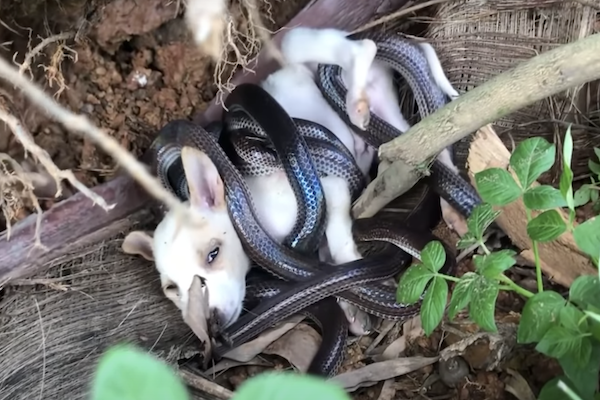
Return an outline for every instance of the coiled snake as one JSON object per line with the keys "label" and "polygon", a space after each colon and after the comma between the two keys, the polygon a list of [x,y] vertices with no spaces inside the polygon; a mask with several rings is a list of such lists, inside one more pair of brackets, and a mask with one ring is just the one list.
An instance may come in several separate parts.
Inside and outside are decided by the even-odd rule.
{"label": "coiled snake", "polygon": [[[299,312],[306,313],[321,326],[324,339],[307,372],[327,376],[335,374],[342,360],[347,333],[347,320],[332,296],[346,301],[369,313],[386,319],[403,320],[418,314],[421,303],[409,306],[396,303],[395,288],[377,283],[401,273],[428,242],[438,239],[429,231],[439,220],[439,195],[466,217],[480,201],[472,186],[439,161],[433,163],[430,177],[407,194],[408,212],[392,218],[375,216],[354,221],[353,232],[357,243],[380,242],[383,248],[357,261],[334,266],[317,260],[316,251],[323,237],[326,206],[319,176],[333,174],[347,179],[354,199],[365,188],[365,181],[352,156],[335,135],[319,125],[308,121],[292,119],[278,103],[259,85],[241,84],[228,97],[222,123],[203,128],[191,122],[182,120],[172,121],[162,128],[150,149],[153,169],[164,185],[185,201],[188,197],[187,187],[179,153],[184,145],[201,149],[212,159],[224,182],[230,217],[247,253],[254,262],[274,277],[249,276],[246,301],[253,308],[222,332],[227,341],[215,350],[217,356],[257,335],[282,319]],[[447,104],[448,99],[433,81],[427,60],[417,45],[393,35],[372,31],[350,36],[351,39],[373,39],[377,45],[376,59],[389,65],[407,81],[415,96],[422,118]],[[245,175],[265,175],[281,168],[286,172],[298,202],[298,217],[294,229],[282,244],[273,240],[261,226],[244,179]],[[345,112],[345,89],[340,79],[340,67],[321,64],[318,69],[318,86],[333,109],[352,127]],[[376,147],[402,133],[372,113],[367,131],[355,130],[371,146]],[[456,261],[449,255],[441,272],[452,274]]]}

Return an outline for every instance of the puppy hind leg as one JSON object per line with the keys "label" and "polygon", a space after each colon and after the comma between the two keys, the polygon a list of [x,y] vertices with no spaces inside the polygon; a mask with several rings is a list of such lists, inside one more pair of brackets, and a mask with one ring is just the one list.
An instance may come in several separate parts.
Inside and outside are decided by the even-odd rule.
{"label": "puppy hind leg", "polygon": [[369,70],[374,61],[377,50],[376,43],[368,39],[356,41],[347,38],[347,32],[331,28],[321,29],[302,27],[291,29],[283,38],[281,44],[281,50],[286,60],[292,64],[330,64],[340,66],[344,72],[343,77],[348,89],[346,100],[347,113],[352,124],[364,130],[368,126],[370,116],[369,103],[366,92]]}
{"label": "puppy hind leg", "polygon": [[[322,179],[322,184],[327,204],[327,214],[326,229],[325,233],[330,256],[333,261],[336,265],[362,259],[355,242],[352,233],[352,220],[350,212],[351,204],[351,199],[349,189],[347,183],[341,178],[334,176],[327,176]],[[354,335],[358,336],[368,334],[372,328],[372,323],[370,315],[343,300],[339,302],[340,306],[344,311],[350,324],[349,329]]]}
{"label": "puppy hind leg", "polygon": [[418,44],[423,52],[427,60],[435,82],[440,89],[448,96],[453,100],[457,98],[459,94],[449,81],[443,69],[440,61],[434,48],[428,43],[423,42]]}

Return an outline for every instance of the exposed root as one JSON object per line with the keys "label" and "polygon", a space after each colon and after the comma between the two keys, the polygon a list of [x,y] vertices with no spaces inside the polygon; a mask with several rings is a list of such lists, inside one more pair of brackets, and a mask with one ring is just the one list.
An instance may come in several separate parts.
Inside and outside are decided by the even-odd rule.
{"label": "exposed root", "polygon": [[39,234],[42,218],[42,210],[38,200],[34,193],[34,186],[32,180],[19,163],[7,154],[0,153],[0,208],[6,220],[7,239],[10,239],[12,225],[12,221],[16,219],[19,211],[23,209],[25,205],[23,199],[29,199],[36,210],[37,215],[36,224],[36,228],[34,236],[35,242],[33,248],[44,248]]}
{"label": "exposed root", "polygon": [[73,62],[77,62],[77,52],[64,44],[65,43],[59,43],[57,49],[52,56],[48,67],[42,64],[38,65],[44,69],[49,87],[52,88],[55,82],[58,88],[58,89],[54,94],[55,99],[58,99],[63,91],[68,88],[62,72],[62,61],[66,58],[70,58]]}
{"label": "exposed root", "polygon": [[[247,27],[240,31],[236,25],[237,21],[228,9],[226,0],[187,0],[187,7],[185,15],[188,26],[192,32],[195,40],[201,51],[213,58],[216,63],[213,77],[218,89],[216,96],[217,104],[222,103],[223,93],[233,90],[231,80],[238,66],[247,72],[253,72],[249,67],[258,55],[261,49],[261,42],[267,49],[269,54],[278,61],[281,65],[285,64],[284,57],[272,42],[270,37],[273,33],[264,26],[260,16],[256,0],[240,0],[241,12],[246,14]],[[270,3],[267,2],[267,17],[271,19],[270,12]],[[232,52],[234,59],[229,59]]]}
{"label": "exposed root", "polygon": [[[37,45],[26,54],[23,63],[19,65],[19,73],[23,74],[24,72],[28,71],[33,80],[33,73],[31,70],[31,66],[33,61],[35,57],[41,53],[43,49],[47,47],[49,44],[70,39],[75,37],[75,33],[71,32],[64,32],[44,39]],[[18,52],[13,55],[13,61],[18,65],[15,60],[18,54]],[[50,65],[55,66],[55,61],[56,53],[53,57],[53,61]],[[60,63],[62,60],[62,55],[59,55],[58,59],[56,62]],[[57,53],[61,51],[58,49]]]}

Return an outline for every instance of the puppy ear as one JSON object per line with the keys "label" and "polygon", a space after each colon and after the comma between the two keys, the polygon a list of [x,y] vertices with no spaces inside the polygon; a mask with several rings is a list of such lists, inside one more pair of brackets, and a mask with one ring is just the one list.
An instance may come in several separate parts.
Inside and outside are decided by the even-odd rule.
{"label": "puppy ear", "polygon": [[147,233],[142,231],[131,231],[125,238],[123,242],[121,247],[124,253],[129,254],[140,255],[146,259],[150,261],[154,261],[153,254],[153,240],[151,236]]}
{"label": "puppy ear", "polygon": [[190,194],[190,202],[193,208],[217,209],[225,206],[225,200],[224,185],[222,180],[215,165],[205,153],[197,149],[185,146],[181,152],[181,156],[184,170],[187,181]]}

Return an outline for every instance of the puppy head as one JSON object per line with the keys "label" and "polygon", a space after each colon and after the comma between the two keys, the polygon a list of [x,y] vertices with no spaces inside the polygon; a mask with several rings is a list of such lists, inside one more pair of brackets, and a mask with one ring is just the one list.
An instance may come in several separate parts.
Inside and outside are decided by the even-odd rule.
{"label": "puppy head", "polygon": [[125,253],[137,254],[154,261],[160,274],[162,286],[166,296],[173,301],[184,314],[188,308],[189,290],[195,275],[200,276],[208,291],[209,314],[217,318],[216,324],[224,328],[235,321],[240,315],[245,294],[245,277],[250,267],[250,262],[244,251],[229,216],[225,200],[224,185],[215,166],[207,155],[196,149],[183,147],[181,155],[190,194],[189,207],[201,217],[201,224],[188,224],[178,220],[173,212],[168,212],[157,227],[152,238],[148,233],[140,231],[131,232],[126,238],[122,246]]}

